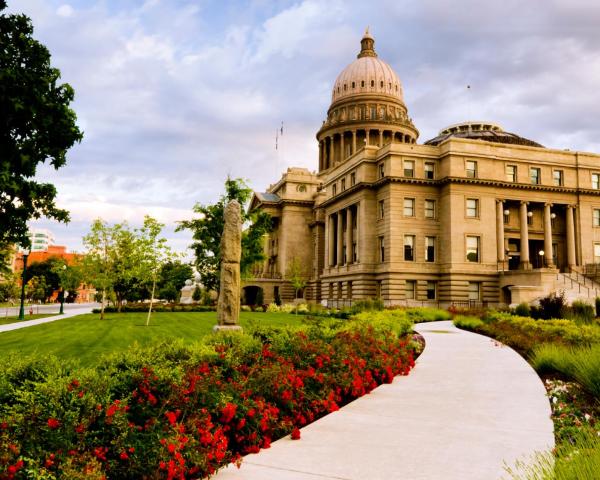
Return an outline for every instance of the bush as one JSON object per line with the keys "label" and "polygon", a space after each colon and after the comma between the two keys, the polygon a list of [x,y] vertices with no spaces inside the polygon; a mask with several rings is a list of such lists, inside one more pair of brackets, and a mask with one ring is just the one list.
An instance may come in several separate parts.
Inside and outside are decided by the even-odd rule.
{"label": "bush", "polygon": [[553,292],[539,300],[540,315],[542,319],[549,319],[556,318],[554,319],[564,318],[567,304],[566,303],[564,290],[559,293]]}
{"label": "bush", "polygon": [[424,322],[451,320],[453,316],[447,311],[442,309],[432,308],[410,308],[405,311],[407,316],[415,323]]}
{"label": "bush", "polygon": [[456,316],[453,321],[454,325],[458,328],[461,328],[466,330],[475,331],[479,328],[484,325],[484,321],[477,317],[465,316]]}
{"label": "bush", "polygon": [[252,308],[250,306],[246,305],[241,305],[241,311],[246,312],[251,312],[252,310]]}
{"label": "bush", "polygon": [[354,301],[352,305],[351,309],[353,313],[358,313],[363,311],[372,310],[383,310],[384,306],[383,301],[379,298],[370,298],[368,299],[363,299]]}
{"label": "bush", "polygon": [[199,285],[196,285],[194,290],[192,294],[192,300],[195,302],[199,302],[202,298],[202,291]]}
{"label": "bush", "polygon": [[520,303],[515,309],[514,311],[515,315],[521,316],[524,317],[529,317],[531,312],[529,304],[525,303]]}
{"label": "bush", "polygon": [[576,300],[572,304],[565,312],[565,316],[576,321],[586,323],[592,323],[595,318],[595,310],[593,306],[585,302]]}
{"label": "bush", "polygon": [[0,471],[12,471],[23,478],[31,478],[24,472],[35,472],[37,478],[139,479],[143,478],[204,478],[242,455],[268,448],[271,442],[369,392],[379,384],[391,382],[396,374],[407,374],[414,364],[409,339],[397,337],[407,329],[389,313],[387,318],[364,319],[347,322],[320,319],[320,323],[298,327],[256,327],[246,333],[221,334],[207,337],[195,345],[172,342],[144,348],[139,347],[105,358],[95,369],[79,369],[68,363],[41,357],[24,360],[15,358],[0,365]]}
{"label": "bush", "polygon": [[[153,312],[206,312],[217,311],[214,306],[197,305],[177,304],[153,304]],[[121,306],[121,313],[132,313],[147,312],[150,305],[143,303],[134,303]],[[106,306],[104,310],[107,313],[117,313],[117,308],[112,306]],[[97,308],[92,310],[92,313],[100,313],[100,309]]]}
{"label": "bush", "polygon": [[594,345],[590,347],[570,348],[557,345],[550,345],[546,344],[536,348],[531,357],[531,364],[540,374],[555,373],[559,373],[577,382],[592,395],[600,400],[600,345]]}
{"label": "bush", "polygon": [[279,306],[275,303],[270,303],[267,308],[267,312],[273,313],[280,312],[280,310]]}

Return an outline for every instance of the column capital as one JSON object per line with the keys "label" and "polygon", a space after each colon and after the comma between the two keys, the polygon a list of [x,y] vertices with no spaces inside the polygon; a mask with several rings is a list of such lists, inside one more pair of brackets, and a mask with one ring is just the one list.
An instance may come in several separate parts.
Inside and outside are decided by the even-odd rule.
{"label": "column capital", "polygon": [[505,202],[507,200],[501,199],[496,199],[496,203],[499,204],[501,204]]}
{"label": "column capital", "polygon": [[520,203],[522,205],[529,205],[530,202],[529,201],[521,200]]}
{"label": "column capital", "polygon": [[552,207],[553,205],[553,203],[547,202],[545,202],[544,205],[546,207]]}

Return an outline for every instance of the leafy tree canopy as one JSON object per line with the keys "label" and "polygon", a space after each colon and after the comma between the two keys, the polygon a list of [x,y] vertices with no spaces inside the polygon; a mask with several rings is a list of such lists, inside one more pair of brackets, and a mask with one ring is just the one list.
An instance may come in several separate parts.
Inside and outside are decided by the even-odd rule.
{"label": "leafy tree canopy", "polygon": [[220,244],[224,226],[224,208],[231,200],[236,200],[240,203],[242,212],[242,220],[246,227],[242,235],[242,247],[241,270],[242,274],[247,274],[256,262],[264,260],[263,246],[261,240],[264,235],[272,230],[272,218],[265,212],[259,211],[247,212],[246,208],[252,194],[252,190],[242,178],[234,179],[228,178],[225,183],[225,193],[217,203],[208,205],[196,204],[193,210],[198,216],[194,219],[186,221],[181,221],[177,231],[188,229],[192,231],[194,242],[191,246],[195,254],[195,263],[205,289],[219,291],[220,269]]}
{"label": "leafy tree canopy", "polygon": [[0,246],[16,243],[29,246],[27,220],[43,216],[61,221],[69,221],[68,212],[55,205],[56,188],[51,184],[34,181],[38,164],[48,161],[56,170],[65,164],[67,150],[82,139],[83,135],[76,124],[76,115],[69,106],[74,97],[74,90],[67,84],[59,84],[60,71],[50,65],[50,54],[46,47],[32,37],[33,29],[31,21],[27,16],[2,13],[6,7],[6,1],[0,0]]}

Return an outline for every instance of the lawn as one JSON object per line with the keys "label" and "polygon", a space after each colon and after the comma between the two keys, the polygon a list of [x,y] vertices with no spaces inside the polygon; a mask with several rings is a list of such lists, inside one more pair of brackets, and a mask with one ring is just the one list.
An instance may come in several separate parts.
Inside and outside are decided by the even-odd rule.
{"label": "lawn", "polygon": [[[45,313],[41,314],[35,314],[31,315],[27,314],[25,316],[24,321],[36,319],[41,318],[51,317],[59,314],[55,313]],[[18,316],[0,316],[0,325],[10,324],[11,323],[15,323],[19,321]]]}
{"label": "lawn", "polygon": [[[146,313],[107,314],[105,320],[101,321],[98,314],[82,315],[23,329],[0,333],[0,362],[14,353],[20,357],[38,353],[55,355],[61,359],[79,360],[82,365],[91,365],[104,353],[122,350],[136,342],[141,345],[147,345],[169,339],[180,338],[187,342],[192,342],[211,332],[216,320],[216,312],[197,312],[181,313],[159,312],[152,315],[150,326],[145,327]],[[240,322],[243,327],[249,325],[253,321],[276,326],[280,325],[299,324],[303,317],[295,315],[282,313],[242,312],[240,316]]]}

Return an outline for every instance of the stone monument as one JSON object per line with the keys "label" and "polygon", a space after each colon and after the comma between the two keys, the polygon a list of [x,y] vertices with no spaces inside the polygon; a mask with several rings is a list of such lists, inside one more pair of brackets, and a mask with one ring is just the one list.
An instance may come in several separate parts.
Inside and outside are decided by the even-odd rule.
{"label": "stone monument", "polygon": [[241,330],[239,323],[241,277],[240,270],[242,225],[240,204],[234,200],[226,204],[224,215],[224,227],[220,245],[221,255],[220,290],[218,299],[217,312],[218,325],[214,326],[214,331],[233,330]]}

